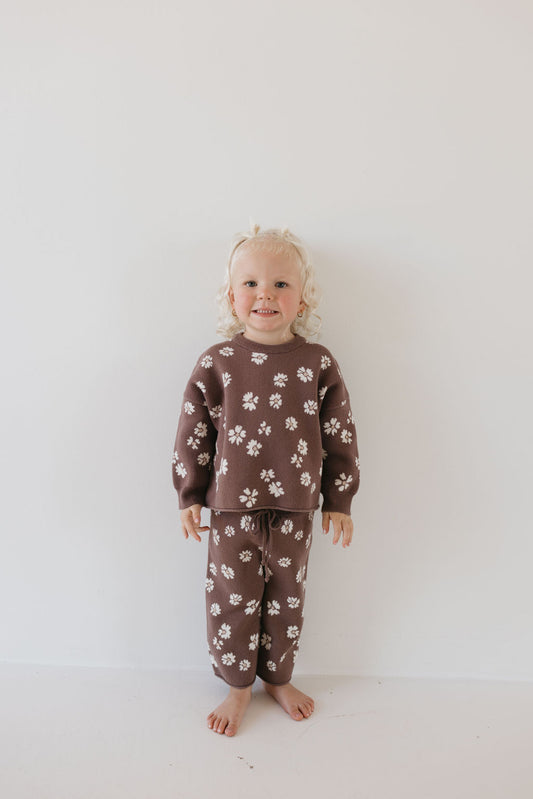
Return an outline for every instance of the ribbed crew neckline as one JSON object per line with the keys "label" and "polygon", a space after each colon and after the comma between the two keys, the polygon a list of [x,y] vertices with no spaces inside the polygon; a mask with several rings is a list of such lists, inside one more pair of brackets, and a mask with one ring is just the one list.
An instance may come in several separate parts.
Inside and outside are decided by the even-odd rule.
{"label": "ribbed crew neckline", "polygon": [[294,338],[289,341],[280,344],[272,345],[264,344],[245,338],[242,332],[232,338],[232,343],[254,352],[262,352],[266,354],[272,354],[288,352],[296,349],[306,343],[306,339],[299,334],[295,334]]}

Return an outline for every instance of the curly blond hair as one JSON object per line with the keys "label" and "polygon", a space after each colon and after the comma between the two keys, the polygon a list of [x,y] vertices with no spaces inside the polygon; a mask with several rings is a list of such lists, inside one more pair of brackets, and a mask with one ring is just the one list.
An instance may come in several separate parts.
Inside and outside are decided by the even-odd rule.
{"label": "curly blond hair", "polygon": [[240,320],[232,314],[232,307],[229,297],[229,291],[231,287],[232,269],[236,254],[240,247],[257,250],[266,250],[275,255],[285,254],[291,257],[297,256],[302,286],[302,299],[305,304],[302,316],[295,319],[291,326],[291,332],[308,338],[317,337],[321,326],[321,318],[315,312],[320,302],[320,293],[308,251],[302,241],[287,228],[272,228],[261,231],[260,226],[251,222],[250,232],[237,233],[234,237],[229,254],[224,282],[217,294],[219,314],[217,329],[217,334],[230,339],[245,328]]}

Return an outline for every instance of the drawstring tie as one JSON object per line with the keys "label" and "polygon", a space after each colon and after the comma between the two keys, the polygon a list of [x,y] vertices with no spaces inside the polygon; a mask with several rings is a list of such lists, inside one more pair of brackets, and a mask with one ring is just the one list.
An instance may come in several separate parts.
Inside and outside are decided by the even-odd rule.
{"label": "drawstring tie", "polygon": [[252,514],[252,522],[250,528],[253,535],[261,535],[261,543],[259,547],[262,553],[261,566],[263,570],[265,582],[269,581],[272,572],[269,568],[268,563],[270,554],[269,549],[270,531],[281,529],[281,519],[275,510],[271,509],[264,509]]}

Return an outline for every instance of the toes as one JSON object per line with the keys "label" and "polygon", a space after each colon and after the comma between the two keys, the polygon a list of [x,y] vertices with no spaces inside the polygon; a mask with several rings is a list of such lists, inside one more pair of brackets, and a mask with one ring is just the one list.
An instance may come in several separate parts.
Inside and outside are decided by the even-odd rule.
{"label": "toes", "polygon": [[291,707],[290,712],[291,718],[295,720],[302,720],[304,717],[303,713],[300,710],[297,706],[293,706],[295,707]]}
{"label": "toes", "polygon": [[238,727],[234,723],[230,722],[226,728],[225,730],[225,734],[230,737],[234,736],[237,732]]}

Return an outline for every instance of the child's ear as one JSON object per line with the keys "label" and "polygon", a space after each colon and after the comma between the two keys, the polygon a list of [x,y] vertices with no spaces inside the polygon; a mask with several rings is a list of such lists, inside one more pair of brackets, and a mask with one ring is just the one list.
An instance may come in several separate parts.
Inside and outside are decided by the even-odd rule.
{"label": "child's ear", "polygon": [[235,298],[234,292],[232,288],[230,287],[228,290],[228,291],[227,295],[231,305],[233,306]]}

